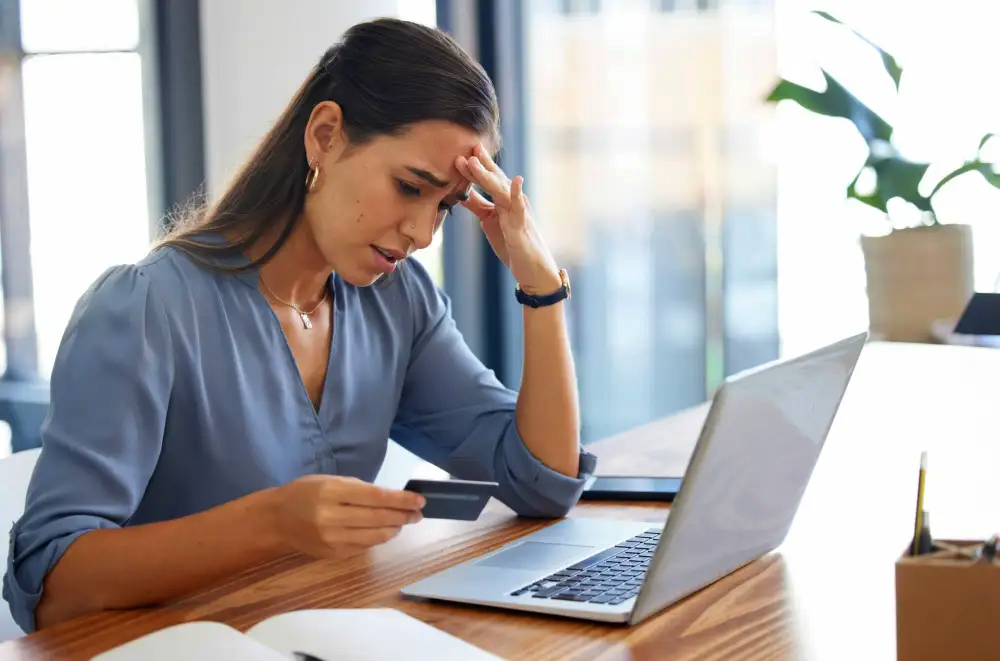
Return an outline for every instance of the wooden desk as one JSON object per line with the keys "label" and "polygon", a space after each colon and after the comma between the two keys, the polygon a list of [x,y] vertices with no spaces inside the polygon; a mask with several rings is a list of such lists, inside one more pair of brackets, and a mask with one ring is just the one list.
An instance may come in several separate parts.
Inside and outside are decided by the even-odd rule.
{"label": "wooden desk", "polygon": [[[779,550],[634,628],[400,599],[397,590],[410,582],[532,531],[548,522],[516,520],[503,506],[492,506],[476,524],[425,520],[383,547],[338,564],[291,557],[272,562],[168,607],[85,617],[0,646],[0,661],[85,658],[163,626],[193,619],[218,619],[242,630],[272,614],[301,608],[390,606],[399,609],[507,659],[687,660],[895,658],[893,563],[911,535],[917,465],[921,449],[930,451],[926,499],[936,535],[981,538],[1000,530],[1000,510],[997,506],[997,468],[1000,464],[1000,351],[982,348],[873,344],[866,348],[787,541]],[[686,466],[705,408],[698,408],[592,445],[601,458],[599,473],[678,473]],[[571,516],[624,517],[663,521],[664,510],[658,506],[586,504],[576,508]]]}

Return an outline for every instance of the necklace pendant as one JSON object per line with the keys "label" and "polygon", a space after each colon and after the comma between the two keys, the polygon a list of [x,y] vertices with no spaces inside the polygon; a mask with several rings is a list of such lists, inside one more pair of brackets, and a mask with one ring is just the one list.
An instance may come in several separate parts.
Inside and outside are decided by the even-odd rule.
{"label": "necklace pendant", "polygon": [[299,311],[298,313],[304,325],[305,329],[311,329],[312,325],[309,317],[307,313]]}

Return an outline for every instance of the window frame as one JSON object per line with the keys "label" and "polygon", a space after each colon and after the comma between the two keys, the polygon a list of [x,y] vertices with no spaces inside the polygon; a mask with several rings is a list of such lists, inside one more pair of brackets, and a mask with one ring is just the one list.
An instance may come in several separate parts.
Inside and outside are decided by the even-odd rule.
{"label": "window frame", "polygon": [[11,444],[13,452],[41,446],[40,427],[48,411],[49,394],[47,381],[39,374],[37,336],[35,322],[27,175],[23,89],[23,63],[26,57],[83,53],[137,53],[141,62],[148,206],[151,238],[160,228],[169,208],[182,205],[204,186],[205,173],[201,103],[200,0],[136,0],[139,18],[139,41],[134,49],[33,51],[25,52],[21,43],[20,0],[0,0],[0,73],[9,83],[8,95],[0,95],[0,283],[3,306],[5,368],[0,378],[0,418],[11,426]]}

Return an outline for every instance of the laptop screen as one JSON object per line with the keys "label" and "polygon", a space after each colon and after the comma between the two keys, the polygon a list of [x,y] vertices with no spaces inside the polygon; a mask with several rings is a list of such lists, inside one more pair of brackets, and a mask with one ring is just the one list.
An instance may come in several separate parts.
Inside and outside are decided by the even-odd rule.
{"label": "laptop screen", "polygon": [[755,370],[727,381],[716,397],[674,505],[656,557],[651,564],[633,619],[640,618],[697,590],[777,547],[784,540],[801,500],[864,343],[864,336],[857,336],[801,357]]}

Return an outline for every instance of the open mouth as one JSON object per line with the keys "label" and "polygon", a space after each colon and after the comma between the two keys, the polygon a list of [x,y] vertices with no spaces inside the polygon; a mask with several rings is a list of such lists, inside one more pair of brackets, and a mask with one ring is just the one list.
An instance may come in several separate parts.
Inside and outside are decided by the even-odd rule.
{"label": "open mouth", "polygon": [[405,253],[388,250],[372,244],[371,246],[375,269],[385,274],[389,274],[393,272],[398,262],[405,258]]}
{"label": "open mouth", "polygon": [[378,247],[379,246],[372,245],[373,249],[382,256],[390,263],[394,263],[398,261],[397,257],[391,253]]}

